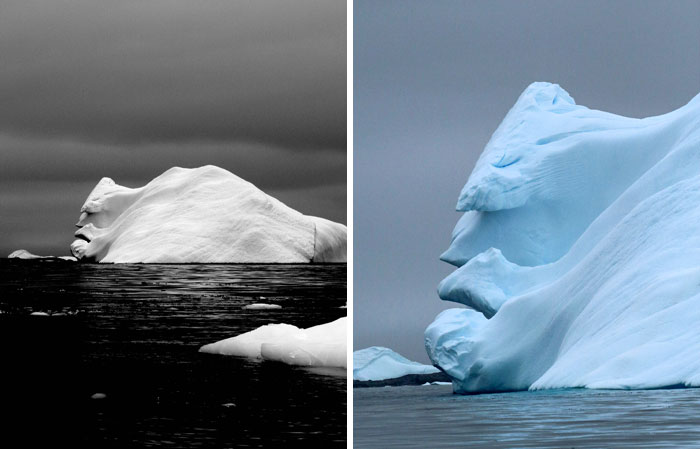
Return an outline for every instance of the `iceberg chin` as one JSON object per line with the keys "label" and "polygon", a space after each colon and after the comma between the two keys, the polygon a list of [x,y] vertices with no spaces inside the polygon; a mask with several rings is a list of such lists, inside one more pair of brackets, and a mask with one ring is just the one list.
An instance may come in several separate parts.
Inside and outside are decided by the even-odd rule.
{"label": "iceberg chin", "polygon": [[202,346],[200,352],[225,355],[229,355],[283,362],[292,365],[323,367],[347,367],[347,345],[346,336],[347,318],[343,317],[332,322],[304,329],[300,329],[288,324],[269,324],[243,334],[213,343]]}
{"label": "iceberg chin", "polygon": [[263,192],[250,183],[221,168],[209,165],[194,169],[172,168],[153,180],[144,187],[133,189],[121,186],[108,178],[103,178],[91,192],[82,208],[75,240],[71,246],[71,252],[79,259],[101,262],[134,263],[140,262],[263,263],[346,262],[346,229],[344,225],[320,218],[303,215]]}
{"label": "iceberg chin", "polygon": [[677,385],[700,386],[700,326],[700,205],[700,95],[683,107],[665,115],[643,119],[626,118],[578,106],[560,86],[536,82],[527,88],[490,140],[460,196],[457,209],[466,212],[455,228],[451,245],[441,258],[459,267],[437,287],[440,297],[472,308],[445,310],[426,331],[426,348],[431,360],[452,378],[454,390],[461,393],[568,387],[609,388],[652,388]]}
{"label": "iceberg chin", "polygon": [[373,381],[397,378],[412,374],[432,374],[440,372],[437,368],[412,361],[389,349],[384,347],[371,347],[353,352],[353,379],[361,381]]}

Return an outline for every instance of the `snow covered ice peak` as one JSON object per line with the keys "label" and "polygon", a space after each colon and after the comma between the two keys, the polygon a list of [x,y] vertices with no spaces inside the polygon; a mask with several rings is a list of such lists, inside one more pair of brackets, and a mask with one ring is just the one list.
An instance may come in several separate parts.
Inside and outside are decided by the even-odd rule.
{"label": "snow covered ice peak", "polygon": [[346,229],[344,225],[320,218],[304,215],[263,192],[250,183],[221,168],[210,165],[193,169],[173,167],[141,188],[129,188],[116,184],[111,178],[102,178],[90,194],[82,207],[71,251],[76,258],[101,262],[148,263],[220,262],[265,263],[346,262]]}
{"label": "snow covered ice peak", "polygon": [[473,310],[453,309],[443,312],[426,331],[426,349],[432,361],[452,377],[456,393],[563,387],[615,388],[648,388],[675,385],[700,385],[700,325],[700,196],[700,95],[675,112],[637,120],[579,106],[558,84],[534,83],[526,89],[490,139],[460,195],[456,209],[465,212],[455,227],[449,249],[440,257],[458,268],[438,285],[440,298],[466,305]]}

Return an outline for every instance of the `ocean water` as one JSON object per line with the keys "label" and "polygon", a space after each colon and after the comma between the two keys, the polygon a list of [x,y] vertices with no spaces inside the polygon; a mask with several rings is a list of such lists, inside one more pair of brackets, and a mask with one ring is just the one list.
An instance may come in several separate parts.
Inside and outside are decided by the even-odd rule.
{"label": "ocean water", "polygon": [[354,421],[354,448],[427,448],[458,447],[491,448],[685,448],[700,447],[700,389],[637,390],[633,391],[572,389],[463,396],[453,395],[451,386],[438,385],[354,389],[353,393]]}
{"label": "ocean water", "polygon": [[[1,447],[21,447],[7,442],[18,437],[25,447],[167,447],[271,447],[300,443],[328,447],[346,447],[346,378],[344,370],[315,370],[276,363],[199,353],[199,346],[246,332],[265,324],[283,322],[306,328],[346,316],[346,265],[106,265],[0,259],[0,406],[3,411],[0,436]],[[246,310],[242,307],[257,301],[282,305],[278,310]]]}

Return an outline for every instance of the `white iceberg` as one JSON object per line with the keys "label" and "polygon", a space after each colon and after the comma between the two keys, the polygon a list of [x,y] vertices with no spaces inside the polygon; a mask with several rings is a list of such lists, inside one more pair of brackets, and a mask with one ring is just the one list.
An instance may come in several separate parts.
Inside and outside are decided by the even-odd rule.
{"label": "white iceberg", "polygon": [[472,308],[444,310],[425,332],[426,349],[432,361],[451,377],[455,391],[460,393],[568,387],[609,388],[652,388],[674,386],[700,386],[700,258],[700,95],[678,110],[657,117],[633,119],[581,107],[558,85],[536,82],[527,88],[490,140],[460,196],[457,209],[466,212],[455,228],[452,243],[442,259],[460,267],[439,284],[440,297]]}
{"label": "white iceberg", "polygon": [[274,304],[260,303],[253,303],[255,304],[250,304],[243,307],[243,309],[252,310],[267,310],[280,309],[283,307],[282,306]]}
{"label": "white iceberg", "polygon": [[343,317],[332,322],[304,329],[287,324],[269,324],[243,334],[213,343],[202,346],[200,352],[225,355],[229,355],[283,362],[292,365],[323,367],[347,367],[347,318]]}
{"label": "white iceberg", "polygon": [[142,187],[133,189],[118,185],[110,178],[103,178],[91,192],[82,208],[75,240],[71,246],[71,252],[79,259],[101,262],[128,263],[183,263],[187,262],[208,263],[277,263],[346,262],[346,226],[322,218],[303,215],[263,192],[250,183],[221,168],[209,165],[194,169],[172,168]]}
{"label": "white iceberg", "polygon": [[353,352],[353,379],[361,381],[374,381],[397,378],[411,374],[430,374],[439,373],[438,369],[430,365],[425,365],[408,359],[388,348],[375,346]]}
{"label": "white iceberg", "polygon": [[28,251],[23,249],[18,250],[14,251],[8,255],[8,259],[17,259],[28,260],[45,259],[54,260],[58,259],[66,261],[70,261],[74,262],[78,260],[72,256],[43,256],[34,254]]}

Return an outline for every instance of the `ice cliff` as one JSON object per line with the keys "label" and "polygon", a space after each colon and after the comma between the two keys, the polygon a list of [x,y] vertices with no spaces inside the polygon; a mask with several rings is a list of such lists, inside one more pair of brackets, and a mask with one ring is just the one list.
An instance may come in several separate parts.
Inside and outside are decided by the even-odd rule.
{"label": "ice cliff", "polygon": [[411,374],[430,374],[440,372],[435,367],[412,361],[404,357],[388,348],[375,346],[353,352],[353,379],[363,381],[373,381],[397,378]]}
{"label": "ice cliff", "polygon": [[346,229],[344,225],[321,218],[303,215],[263,192],[250,183],[223,169],[213,166],[205,166],[194,169],[172,168],[142,187],[133,189],[121,186],[109,178],[103,178],[91,192],[82,208],[75,240],[71,246],[71,253],[79,259],[101,262],[130,263],[177,263],[188,262],[211,263],[219,262],[266,263],[346,262]]}
{"label": "ice cliff", "polygon": [[453,231],[452,243],[441,259],[459,267],[438,285],[439,297],[470,307],[443,311],[425,331],[426,349],[433,363],[450,376],[456,393],[571,387],[606,388],[652,388],[674,386],[700,386],[700,160],[700,96],[675,111],[660,116],[641,119],[623,117],[578,106],[567,92],[555,84],[534,83],[525,90],[489,141],[459,197],[457,207],[464,214]]}

